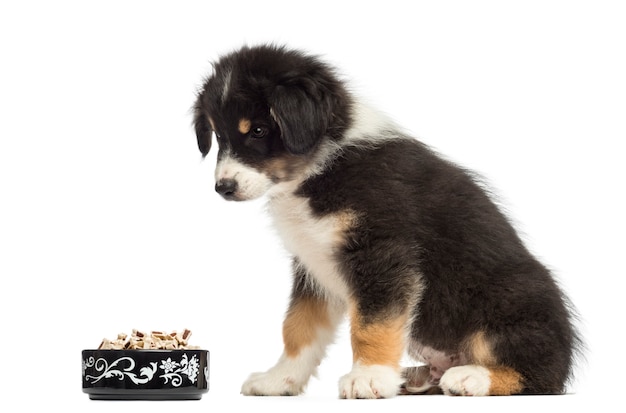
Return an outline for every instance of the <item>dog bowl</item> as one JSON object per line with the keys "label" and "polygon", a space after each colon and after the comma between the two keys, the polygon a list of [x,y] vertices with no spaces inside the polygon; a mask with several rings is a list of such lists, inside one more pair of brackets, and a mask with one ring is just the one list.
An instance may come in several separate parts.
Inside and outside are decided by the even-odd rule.
{"label": "dog bowl", "polygon": [[163,350],[144,349],[140,350],[82,350],[82,390],[93,400],[198,400],[209,390],[209,350]]}

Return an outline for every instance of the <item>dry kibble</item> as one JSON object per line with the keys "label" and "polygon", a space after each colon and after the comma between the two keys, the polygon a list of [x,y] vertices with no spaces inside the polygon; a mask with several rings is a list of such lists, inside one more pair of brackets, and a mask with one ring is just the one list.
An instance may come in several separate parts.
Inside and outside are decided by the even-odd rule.
{"label": "dry kibble", "polygon": [[98,349],[106,350],[115,349],[166,349],[170,350],[177,349],[200,349],[200,347],[188,345],[188,341],[192,331],[186,329],[181,332],[164,333],[163,331],[153,331],[149,334],[133,329],[130,336],[124,333],[118,333],[116,340],[103,339]]}

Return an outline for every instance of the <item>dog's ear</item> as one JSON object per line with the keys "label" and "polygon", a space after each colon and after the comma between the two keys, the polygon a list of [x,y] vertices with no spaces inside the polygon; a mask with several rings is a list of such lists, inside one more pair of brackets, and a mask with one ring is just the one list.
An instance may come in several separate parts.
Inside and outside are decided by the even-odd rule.
{"label": "dog's ear", "polygon": [[294,154],[304,154],[313,149],[322,138],[328,129],[332,112],[332,106],[330,97],[320,90],[315,88],[315,85],[309,84],[307,88],[306,85],[277,85],[269,98],[270,110],[271,114],[281,130],[283,142],[287,150]]}
{"label": "dog's ear", "polygon": [[195,131],[196,133],[198,147],[204,159],[210,151],[212,140],[212,128],[210,123],[206,116],[196,107],[194,118]]}

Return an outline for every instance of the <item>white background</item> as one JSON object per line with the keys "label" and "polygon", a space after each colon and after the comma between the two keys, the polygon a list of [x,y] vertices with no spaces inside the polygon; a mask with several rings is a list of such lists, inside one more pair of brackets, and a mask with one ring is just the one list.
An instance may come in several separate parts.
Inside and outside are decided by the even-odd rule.
{"label": "white background", "polygon": [[[223,0],[198,2],[122,1],[4,1],[0,6],[0,231],[1,320],[0,389],[3,401],[95,410],[125,409],[223,411],[232,408],[289,410],[409,408],[507,410],[593,406],[622,388],[621,331],[623,325],[624,249],[624,150],[626,103],[626,15],[620,2],[596,1],[438,1],[434,2],[246,1]],[[480,172],[489,180],[532,250],[553,269],[580,312],[589,352],[567,397],[488,398],[406,397],[374,402],[337,400],[336,380],[351,367],[349,338],[344,326],[306,395],[293,398],[252,398],[239,395],[240,385],[250,372],[269,368],[281,352],[281,325],[290,286],[289,261],[263,213],[263,201],[240,204],[223,202],[213,191],[214,151],[203,163],[196,146],[189,110],[212,60],[243,43],[278,42],[320,54],[338,67],[355,89],[415,135],[460,164]],[[164,403],[90,401],[80,388],[80,351],[131,329],[186,329],[193,330],[192,342],[211,350],[211,390],[200,402]]]}

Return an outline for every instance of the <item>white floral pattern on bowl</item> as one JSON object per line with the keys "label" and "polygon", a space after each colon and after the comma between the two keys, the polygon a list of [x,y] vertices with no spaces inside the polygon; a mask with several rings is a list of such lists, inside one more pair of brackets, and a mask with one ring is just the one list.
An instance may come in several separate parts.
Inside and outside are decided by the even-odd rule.
{"label": "white floral pattern on bowl", "polygon": [[88,349],[82,351],[82,391],[88,394],[91,400],[200,400],[209,389],[209,372],[210,354],[208,350],[192,349],[180,349],[164,350],[158,349],[96,350]]}
{"label": "white floral pattern on bowl", "polygon": [[[92,384],[96,383],[104,378],[112,378],[116,377],[122,380],[126,377],[136,384],[145,384],[152,380],[159,369],[164,372],[157,377],[164,379],[164,384],[171,382],[172,386],[177,387],[182,384],[185,376],[192,383],[196,383],[199,371],[199,362],[194,354],[190,360],[185,352],[180,361],[174,361],[170,357],[161,361],[160,367],[157,362],[150,362],[149,365],[139,368],[139,376],[134,372],[136,363],[131,357],[121,357],[117,359],[110,364],[103,358],[98,358],[90,357],[83,361],[83,376],[86,382]],[[97,372],[102,372],[97,376],[86,374],[86,369],[94,367]],[[205,368],[203,373],[207,376],[208,370]]]}

